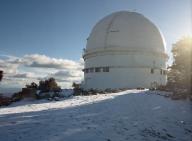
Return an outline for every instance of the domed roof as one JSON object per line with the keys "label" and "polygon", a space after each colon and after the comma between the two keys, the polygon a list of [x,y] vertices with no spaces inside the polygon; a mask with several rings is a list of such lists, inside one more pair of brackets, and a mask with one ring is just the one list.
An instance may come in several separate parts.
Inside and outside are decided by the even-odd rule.
{"label": "domed roof", "polygon": [[158,28],[149,20],[147,18],[140,14],[135,12],[121,11],[120,12],[116,12],[109,15],[100,20],[93,28],[91,33],[88,38],[87,43],[86,50],[89,51],[97,49],[101,49],[122,48],[128,50],[133,50],[142,51],[140,50],[151,51],[160,52],[164,53],[165,51],[165,46],[164,39]]}

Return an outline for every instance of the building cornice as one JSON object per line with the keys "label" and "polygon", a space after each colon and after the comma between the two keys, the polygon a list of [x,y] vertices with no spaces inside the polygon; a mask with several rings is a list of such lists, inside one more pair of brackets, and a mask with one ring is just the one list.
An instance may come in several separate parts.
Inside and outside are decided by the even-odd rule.
{"label": "building cornice", "polygon": [[145,55],[143,54],[147,55],[151,55],[163,58],[165,58],[167,61],[169,57],[168,56],[165,52],[158,50],[141,49],[129,48],[125,47],[127,48],[120,47],[122,48],[117,47],[115,48],[109,47],[111,48],[98,48],[86,50],[85,51],[84,50],[83,57],[85,61],[86,59],[98,56],[113,55]]}

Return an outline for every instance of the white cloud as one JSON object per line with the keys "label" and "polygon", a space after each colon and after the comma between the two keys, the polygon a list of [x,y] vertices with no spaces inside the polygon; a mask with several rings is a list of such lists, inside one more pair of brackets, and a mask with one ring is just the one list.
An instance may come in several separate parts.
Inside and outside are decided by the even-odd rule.
{"label": "white cloud", "polygon": [[78,82],[82,81],[83,75],[82,71],[83,65],[83,59],[81,58],[80,60],[76,61],[66,59],[54,58],[49,57],[49,56],[37,54],[29,54],[28,55],[24,55],[24,56],[19,58],[19,57],[12,56],[0,55],[0,70],[2,70],[5,72],[5,76],[3,80],[3,82],[1,82],[1,86],[6,85],[6,87],[11,86],[23,87],[27,84],[31,83],[33,81],[37,82],[41,79],[44,79],[50,77],[54,77],[61,85],[61,87],[69,87],[73,81]]}
{"label": "white cloud", "polygon": [[19,64],[18,63],[14,63],[12,62],[18,58],[10,56],[4,55],[0,55],[0,70],[2,70],[7,74],[5,75],[16,74],[17,72],[17,68],[18,70]]}
{"label": "white cloud", "polygon": [[27,72],[25,73],[17,73],[11,76],[8,77],[19,78],[35,78],[35,74],[31,72]]}
{"label": "white cloud", "polygon": [[70,82],[68,83],[76,82],[80,82],[82,80],[83,76],[83,74],[81,70],[74,70],[76,71],[72,70],[67,70],[69,71],[59,71],[54,74],[50,75],[50,77],[54,77],[55,78],[60,82]]}
{"label": "white cloud", "polygon": [[30,67],[34,67],[47,68],[64,69],[78,69],[82,68],[82,62],[80,61],[78,62],[66,59],[63,59],[51,58],[45,55],[33,54],[31,55],[25,55],[24,58],[23,57],[25,63]]}

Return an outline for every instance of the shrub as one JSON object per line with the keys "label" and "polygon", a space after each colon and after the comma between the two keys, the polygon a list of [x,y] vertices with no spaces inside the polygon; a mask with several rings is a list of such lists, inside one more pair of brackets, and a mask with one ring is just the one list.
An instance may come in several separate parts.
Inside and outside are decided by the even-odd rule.
{"label": "shrub", "polygon": [[52,91],[57,92],[61,91],[60,85],[59,87],[54,78],[49,78],[49,79],[42,81],[44,80],[39,81],[39,84],[38,89],[42,91],[43,92],[47,92]]}
{"label": "shrub", "polygon": [[22,93],[20,92],[16,93],[14,93],[11,98],[13,102],[19,101],[23,99]]}
{"label": "shrub", "polygon": [[74,95],[82,95],[83,93],[83,91],[81,87],[80,88],[80,84],[78,84],[74,82],[73,81],[72,88],[73,86]]}

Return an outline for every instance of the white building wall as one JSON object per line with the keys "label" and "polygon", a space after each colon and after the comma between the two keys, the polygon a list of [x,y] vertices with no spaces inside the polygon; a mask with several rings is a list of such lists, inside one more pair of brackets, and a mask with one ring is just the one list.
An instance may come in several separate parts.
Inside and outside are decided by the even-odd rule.
{"label": "white building wall", "polygon": [[[90,88],[99,89],[105,89],[109,88],[113,89],[120,88],[139,88],[137,87],[149,88],[154,86],[154,83],[158,85],[165,85],[166,83],[166,75],[159,72],[162,70],[166,70],[166,66],[165,61],[161,56],[156,56],[152,54],[139,53],[139,52],[135,53],[117,54],[119,53],[108,55],[110,54],[108,51],[107,55],[99,55],[92,57],[86,59],[85,64],[85,68],[108,67],[109,67],[109,72],[103,72],[103,70],[100,71],[102,72],[93,72],[85,73],[85,78],[83,87],[85,88],[83,89],[92,89]],[[151,73],[151,69],[154,69],[154,73]]]}
{"label": "white building wall", "polygon": [[160,70],[155,68],[154,73],[155,74],[151,74],[150,69],[146,68],[112,68],[111,67],[110,72],[106,72],[90,73],[86,75],[85,80],[84,88],[87,89],[92,89],[90,88],[99,89],[105,89],[109,88],[113,89],[120,88],[136,88],[140,87],[145,88],[150,88],[154,86],[154,83],[157,83],[159,85],[165,85],[166,83],[166,76],[160,74]]}

